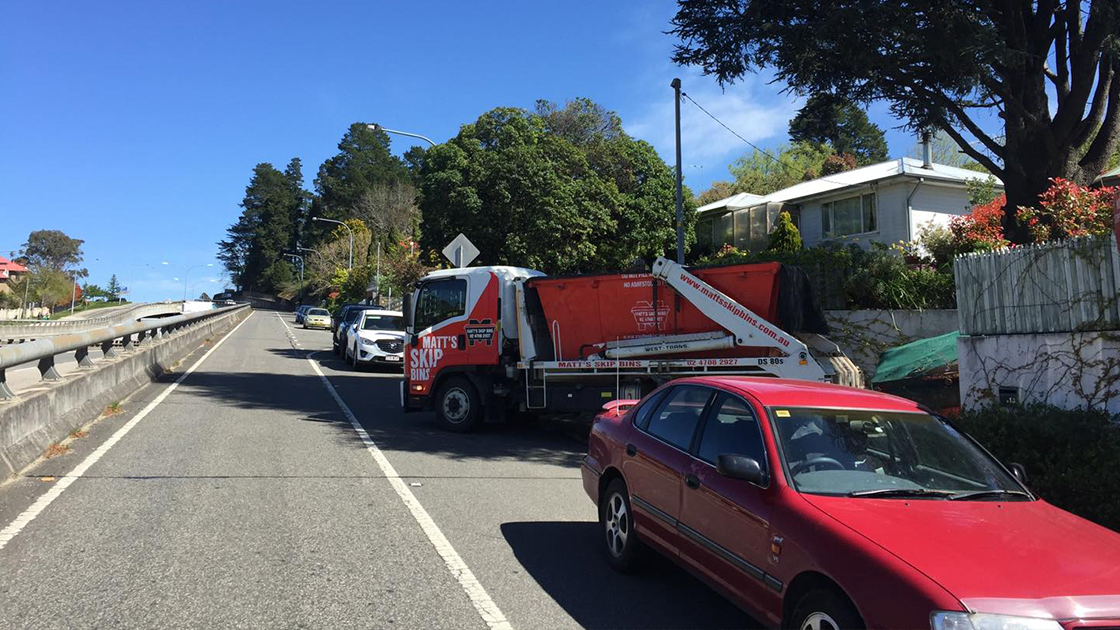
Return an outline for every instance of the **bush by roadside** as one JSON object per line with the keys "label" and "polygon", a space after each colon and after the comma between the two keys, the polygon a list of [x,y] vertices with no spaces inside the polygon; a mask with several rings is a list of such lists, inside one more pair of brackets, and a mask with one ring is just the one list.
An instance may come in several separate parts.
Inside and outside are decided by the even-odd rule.
{"label": "bush by roadside", "polygon": [[954,422],[982,444],[1005,464],[1020,463],[1027,469],[1029,487],[1048,502],[1116,531],[1120,531],[1120,467],[1120,416],[1112,416],[1102,411],[1069,411],[1045,405],[1010,407],[992,406],[961,414]]}

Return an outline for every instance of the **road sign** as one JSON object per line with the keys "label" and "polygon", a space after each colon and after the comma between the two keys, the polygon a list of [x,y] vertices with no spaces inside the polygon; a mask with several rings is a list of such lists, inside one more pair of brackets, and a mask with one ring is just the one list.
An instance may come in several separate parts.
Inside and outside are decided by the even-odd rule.
{"label": "road sign", "polygon": [[449,245],[442,250],[443,255],[454,265],[459,268],[466,267],[481,253],[477,248],[464,234],[460,233]]}

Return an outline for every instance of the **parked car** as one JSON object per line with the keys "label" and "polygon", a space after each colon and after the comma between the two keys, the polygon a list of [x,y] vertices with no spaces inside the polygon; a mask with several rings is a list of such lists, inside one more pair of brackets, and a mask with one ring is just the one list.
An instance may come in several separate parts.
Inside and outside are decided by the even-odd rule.
{"label": "parked car", "polygon": [[671,381],[623,412],[632,401],[618,402],[594,421],[582,470],[585,491],[598,504],[606,559],[616,570],[630,570],[648,546],[689,569],[769,626],[788,628],[1068,629],[1078,627],[1120,627],[1120,535],[1046,503],[1028,490],[1021,465],[1006,467],[948,421],[926,412],[916,403],[881,393],[810,382],[747,377],[702,377]]}
{"label": "parked car", "polygon": [[347,332],[346,359],[356,368],[376,364],[398,366],[403,368],[404,341],[405,337],[403,318],[401,311],[376,310],[363,310]]}
{"label": "parked car", "polygon": [[299,305],[295,311],[294,320],[295,324],[303,324],[304,315],[308,309],[313,307],[310,305]]}
{"label": "parked car", "polygon": [[315,328],[330,329],[330,313],[324,308],[313,307],[306,310],[302,318],[304,328]]}
{"label": "parked car", "polygon": [[376,309],[379,307],[372,305],[349,304],[343,306],[337,311],[332,319],[332,350],[335,355],[342,356],[345,351],[347,340],[346,336],[349,326],[352,325],[363,310]]}

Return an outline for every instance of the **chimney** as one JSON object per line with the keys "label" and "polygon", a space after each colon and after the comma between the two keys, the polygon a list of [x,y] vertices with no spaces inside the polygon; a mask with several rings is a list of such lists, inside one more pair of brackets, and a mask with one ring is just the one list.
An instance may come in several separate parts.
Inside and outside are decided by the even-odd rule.
{"label": "chimney", "polygon": [[924,130],[921,135],[923,168],[932,168],[931,132],[929,130]]}

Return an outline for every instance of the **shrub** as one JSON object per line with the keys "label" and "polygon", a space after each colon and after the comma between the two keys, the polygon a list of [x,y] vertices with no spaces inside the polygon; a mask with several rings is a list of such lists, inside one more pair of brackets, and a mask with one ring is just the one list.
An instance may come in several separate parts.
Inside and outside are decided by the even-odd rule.
{"label": "shrub", "polygon": [[1051,178],[1052,186],[1039,197],[1040,208],[1018,207],[1017,217],[1026,223],[1032,237],[1036,242],[1095,234],[1106,234],[1112,230],[1113,212],[1113,200],[1120,189],[1113,187],[1090,189],[1060,178]]}
{"label": "shrub", "polygon": [[988,203],[973,207],[971,214],[954,217],[950,220],[949,228],[956,253],[968,253],[976,251],[988,251],[1008,246],[1008,241],[1004,238],[1002,224],[1003,208],[1006,203],[1006,195],[1001,195]]}
{"label": "shrub", "polygon": [[1120,470],[1115,465],[1120,459],[1120,416],[1111,416],[1103,411],[1083,410],[1069,411],[1046,405],[1021,407],[990,406],[962,414],[956,421],[959,426],[986,447],[1005,464],[1014,462],[1023,464],[1027,471],[1029,487],[1048,502],[1109,528],[1120,531],[1120,502],[1115,499],[1120,493]]}
{"label": "shrub", "polygon": [[781,211],[778,217],[778,223],[770,235],[768,246],[768,251],[775,252],[796,252],[802,249],[802,240],[798,229],[792,222],[791,215],[786,211]]}

